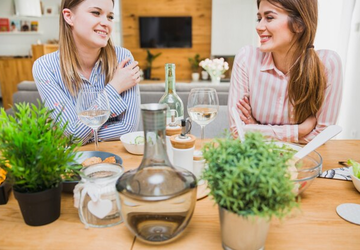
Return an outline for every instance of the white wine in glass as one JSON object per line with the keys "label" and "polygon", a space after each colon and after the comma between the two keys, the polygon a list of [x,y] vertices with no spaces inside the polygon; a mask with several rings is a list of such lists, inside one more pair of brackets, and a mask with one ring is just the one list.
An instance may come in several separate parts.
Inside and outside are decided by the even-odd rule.
{"label": "white wine in glass", "polygon": [[96,152],[98,149],[98,135],[97,130],[106,122],[110,115],[110,107],[108,98],[105,90],[84,89],[79,92],[77,100],[76,109],[79,118],[81,122],[88,126],[92,128],[94,132],[95,148]]}
{"label": "white wine in glass", "polygon": [[204,129],[206,125],[213,121],[216,117],[219,109],[219,105],[218,96],[216,90],[212,88],[195,88],[191,90],[188,98],[188,102],[187,107],[189,115],[193,121],[200,125],[201,129],[201,139],[204,139]]}

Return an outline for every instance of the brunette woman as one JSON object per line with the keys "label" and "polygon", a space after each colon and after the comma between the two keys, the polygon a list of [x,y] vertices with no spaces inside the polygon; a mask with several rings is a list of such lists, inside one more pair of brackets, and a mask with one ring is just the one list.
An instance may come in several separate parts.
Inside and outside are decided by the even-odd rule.
{"label": "brunette woman", "polygon": [[[240,118],[245,124],[245,131],[254,130],[259,131],[267,136],[283,141],[307,143],[328,126],[336,123],[339,111],[342,95],[342,65],[339,57],[335,52],[327,50],[314,51],[314,41],[317,27],[318,11],[318,5],[317,0],[258,0],[258,19],[257,32],[260,38],[260,48],[249,47],[242,48],[235,58],[232,74],[228,105],[230,114],[233,106],[238,108]],[[234,136],[238,136],[234,120],[230,115],[230,127]]]}

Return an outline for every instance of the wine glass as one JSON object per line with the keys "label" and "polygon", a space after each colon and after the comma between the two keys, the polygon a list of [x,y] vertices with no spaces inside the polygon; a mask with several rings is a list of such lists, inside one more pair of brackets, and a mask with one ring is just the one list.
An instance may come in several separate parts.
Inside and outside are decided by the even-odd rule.
{"label": "wine glass", "polygon": [[215,119],[219,109],[219,105],[218,96],[216,90],[212,88],[193,88],[189,94],[187,108],[189,115],[193,121],[200,125],[201,129],[201,139],[204,140],[204,130],[205,126]]}
{"label": "wine glass", "polygon": [[94,133],[95,146],[95,150],[98,151],[98,135],[97,130],[106,122],[109,117],[110,113],[110,107],[108,98],[105,90],[84,89],[79,92],[77,99],[76,107],[76,111],[81,122],[88,126],[92,128]]}

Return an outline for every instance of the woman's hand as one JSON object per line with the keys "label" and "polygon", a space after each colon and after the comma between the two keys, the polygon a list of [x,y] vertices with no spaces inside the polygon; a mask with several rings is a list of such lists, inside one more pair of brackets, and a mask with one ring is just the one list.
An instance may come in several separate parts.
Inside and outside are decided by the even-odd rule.
{"label": "woman's hand", "polygon": [[253,118],[251,108],[249,100],[247,96],[243,97],[245,98],[239,100],[237,104],[238,110],[239,108],[241,112],[240,117],[242,121],[246,124],[255,124],[259,123]]}
{"label": "woman's hand", "polygon": [[298,125],[298,138],[300,139],[309,134],[315,127],[317,123],[317,121],[315,117],[313,116],[309,116],[305,121]]}
{"label": "woman's hand", "polygon": [[121,93],[131,88],[140,82],[140,73],[137,61],[132,62],[132,63],[125,67],[126,63],[128,63],[130,59],[131,58],[127,58],[122,61],[119,64],[117,68],[113,78],[109,83],[111,85],[115,88],[118,93]]}

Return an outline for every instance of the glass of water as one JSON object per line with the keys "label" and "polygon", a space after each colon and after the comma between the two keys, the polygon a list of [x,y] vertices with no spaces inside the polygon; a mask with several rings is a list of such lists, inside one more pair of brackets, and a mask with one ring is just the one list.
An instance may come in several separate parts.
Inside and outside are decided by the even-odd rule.
{"label": "glass of water", "polygon": [[108,98],[105,90],[84,89],[79,92],[77,100],[76,109],[78,116],[82,123],[92,128],[94,133],[95,146],[95,150],[98,151],[98,135],[97,131],[108,119],[110,115],[110,107]]}

